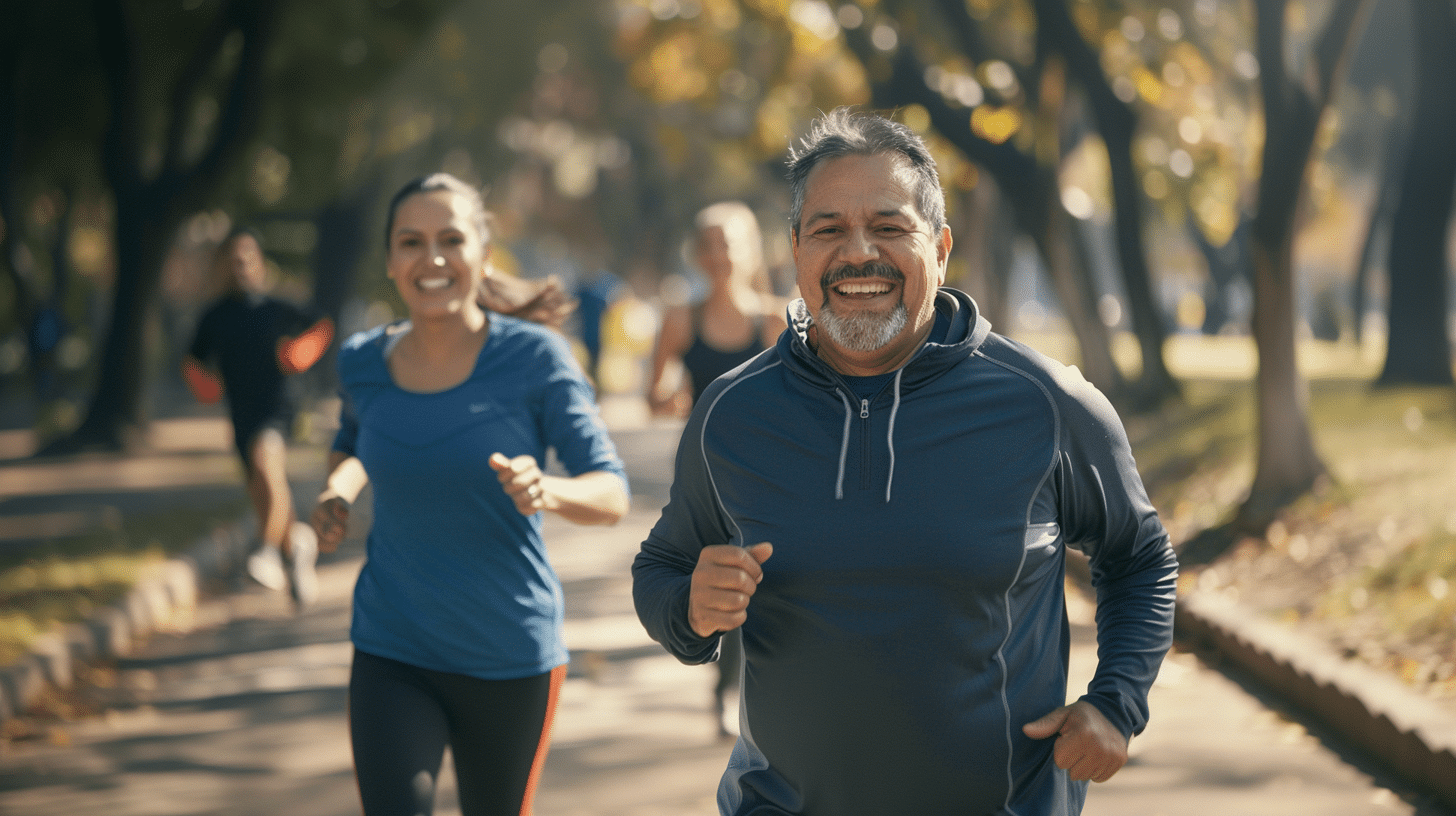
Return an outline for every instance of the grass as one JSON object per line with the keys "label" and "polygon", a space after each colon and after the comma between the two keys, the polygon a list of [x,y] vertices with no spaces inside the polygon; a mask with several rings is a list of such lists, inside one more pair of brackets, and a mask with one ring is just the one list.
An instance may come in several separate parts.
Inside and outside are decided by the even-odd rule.
{"label": "grass", "polygon": [[[1456,700],[1456,390],[1449,388],[1372,388],[1367,380],[1323,376],[1310,381],[1309,417],[1316,444],[1331,477],[1304,498],[1285,508],[1261,536],[1245,538],[1223,557],[1201,570],[1185,570],[1182,588],[1219,592],[1309,635],[1323,639],[1342,653],[1393,673],[1434,696]],[[1186,380],[1185,402],[1153,417],[1130,417],[1127,426],[1149,492],[1176,544],[1230,519],[1252,482],[1255,436],[1253,387],[1245,381]]]}
{"label": "grass", "polygon": [[183,550],[225,520],[236,518],[247,508],[241,494],[236,501],[205,507],[177,509],[126,517],[110,516],[100,529],[80,535],[54,539],[25,552],[0,556],[0,665],[8,665],[25,654],[35,638],[58,626],[83,620],[95,610],[119,601],[148,569]]}

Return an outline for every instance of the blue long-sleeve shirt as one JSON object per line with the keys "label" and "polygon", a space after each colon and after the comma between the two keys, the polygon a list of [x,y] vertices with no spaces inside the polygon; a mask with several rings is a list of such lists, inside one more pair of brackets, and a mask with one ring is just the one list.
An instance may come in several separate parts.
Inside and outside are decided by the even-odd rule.
{"label": "blue long-sleeve shirt", "polygon": [[351,640],[361,651],[425,668],[489,679],[511,679],[544,673],[568,661],[562,635],[564,608],[562,589],[541,536],[541,514],[521,515],[487,460],[496,451],[511,457],[529,453],[544,465],[549,448],[570,476],[596,470],[616,473],[626,483],[624,468],[598,414],[593,392],[562,337],[537,325],[493,313],[486,342],[469,377],[458,385],[436,393],[411,392],[396,386],[386,363],[388,348],[405,326],[396,324],[356,334],[340,346],[339,371],[344,402],[335,449],[359,457],[373,486],[374,514],[366,545],[366,561],[354,588]]}
{"label": "blue long-sleeve shirt", "polygon": [[935,306],[947,329],[942,342],[928,341],[874,398],[862,399],[805,345],[808,318],[799,302],[777,346],[715,382],[694,409],[680,443],[670,500],[633,565],[638,615],[651,635],[687,664],[712,660],[719,638],[696,636],[687,619],[690,576],[702,546],[774,544],[742,629],[745,658],[741,736],[719,787],[723,814],[1013,814],[1043,816],[1079,813],[1086,790],[1052,762],[1052,740],[1030,740],[1020,728],[1065,703],[1070,632],[1064,605],[1065,547],[1088,553],[1098,597],[1099,665],[1085,697],[1127,736],[1141,730],[1148,717],[1146,695],[1170,643],[1177,566],[1165,531],[1147,497],[1120,422],[1107,400],[1075,371],[996,334],[964,294],[943,288]]}

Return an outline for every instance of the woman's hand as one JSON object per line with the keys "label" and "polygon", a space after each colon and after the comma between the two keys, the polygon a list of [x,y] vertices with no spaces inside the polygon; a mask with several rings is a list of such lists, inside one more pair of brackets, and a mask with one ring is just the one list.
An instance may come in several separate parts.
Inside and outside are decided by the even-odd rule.
{"label": "woman's hand", "polygon": [[496,471],[503,490],[512,499],[519,513],[528,516],[548,508],[545,485],[543,483],[543,475],[534,457],[524,454],[511,459],[500,453],[493,453],[489,459],[490,466]]}
{"label": "woman's hand", "polygon": [[350,512],[350,503],[340,496],[326,491],[320,496],[311,516],[310,523],[318,537],[319,548],[323,552],[334,552],[347,532],[348,520]]}

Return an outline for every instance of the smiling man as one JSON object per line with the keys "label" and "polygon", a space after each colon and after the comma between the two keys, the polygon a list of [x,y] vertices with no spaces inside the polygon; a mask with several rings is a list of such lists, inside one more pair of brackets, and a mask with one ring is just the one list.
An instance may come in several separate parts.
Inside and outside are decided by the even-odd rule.
{"label": "smiling man", "polygon": [[[1065,816],[1081,812],[1088,780],[1105,781],[1126,762],[1128,741],[1148,721],[1147,693],[1171,640],[1177,562],[1138,475],[1121,423],[1104,397],[1075,371],[993,332],[968,295],[943,287],[952,241],[934,162],[920,139],[901,124],[840,109],[817,121],[790,159],[792,241],[801,295],[776,346],[713,383],[694,408],[679,446],[671,498],[633,565],[637,614],[651,635],[686,664],[714,660],[722,633],[741,627],[745,658],[739,737],[717,795],[722,814]],[[1063,603],[1066,548],[1090,555],[1098,602],[1099,666],[1085,694],[1067,705],[1068,624]]]}

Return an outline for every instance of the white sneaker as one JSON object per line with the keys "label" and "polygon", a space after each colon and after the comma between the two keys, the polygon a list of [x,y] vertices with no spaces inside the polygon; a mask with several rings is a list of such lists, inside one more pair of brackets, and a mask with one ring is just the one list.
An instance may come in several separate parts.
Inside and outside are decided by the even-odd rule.
{"label": "white sneaker", "polygon": [[317,536],[311,526],[302,522],[295,522],[290,532],[289,540],[290,552],[287,559],[292,596],[300,608],[307,607],[317,600],[319,589],[316,567],[318,551]]}
{"label": "white sneaker", "polygon": [[259,584],[273,591],[282,591],[288,586],[288,577],[283,565],[281,555],[277,547],[262,545],[248,557],[246,565],[248,575]]}

